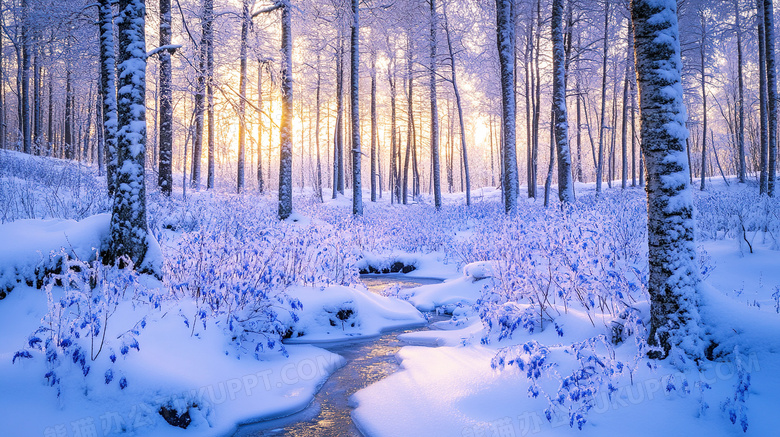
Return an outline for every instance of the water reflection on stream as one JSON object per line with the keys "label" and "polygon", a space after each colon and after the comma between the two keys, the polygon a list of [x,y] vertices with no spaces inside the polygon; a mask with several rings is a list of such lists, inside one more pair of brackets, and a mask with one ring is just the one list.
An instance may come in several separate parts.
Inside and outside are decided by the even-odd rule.
{"label": "water reflection on stream", "polygon": [[[428,329],[428,326],[414,329],[392,331],[375,338],[331,344],[317,345],[346,358],[347,364],[332,374],[318,392],[313,401],[306,409],[287,417],[241,426],[233,437],[266,436],[360,436],[361,434],[350,418],[351,409],[349,403],[349,397],[357,391],[386,377],[399,369],[394,355],[405,344],[396,337],[402,333]],[[439,283],[439,279],[409,277],[403,274],[371,274],[360,277],[369,290],[377,292],[395,284],[402,288],[410,288],[426,284]],[[430,321],[443,320],[441,316],[434,316]]]}

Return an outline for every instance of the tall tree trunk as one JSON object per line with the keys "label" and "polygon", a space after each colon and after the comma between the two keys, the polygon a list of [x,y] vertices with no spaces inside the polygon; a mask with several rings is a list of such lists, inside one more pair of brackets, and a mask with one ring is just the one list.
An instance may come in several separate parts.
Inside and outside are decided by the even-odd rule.
{"label": "tall tree trunk", "polygon": [[555,108],[551,108],[550,139],[550,151],[548,169],[544,189],[544,206],[545,208],[549,206],[550,197],[550,193],[553,177],[553,172],[555,164],[555,158],[556,142],[555,133],[556,123]]}
{"label": "tall tree trunk", "polygon": [[437,77],[437,65],[436,61],[437,53],[437,43],[438,19],[435,0],[430,0],[430,77],[430,95],[431,101],[430,105],[431,115],[431,136],[430,140],[431,146],[434,205],[437,210],[440,210],[442,205],[441,192],[440,158],[439,149],[439,131],[438,108],[436,83]]}
{"label": "tall tree trunk", "polygon": [[[533,45],[533,20],[528,20],[527,31],[524,53],[524,72],[525,78],[524,85],[525,89],[526,123],[526,150],[527,182],[528,197],[531,198],[535,197],[535,190],[534,186],[535,174],[535,170],[532,160],[533,147],[532,132],[532,126],[533,100],[532,89],[533,75],[531,70]],[[493,136],[492,113],[490,120],[491,152],[491,176],[493,176]],[[491,185],[495,186],[495,179]]]}
{"label": "tall tree trunk", "polygon": [[[392,192],[391,200],[395,197],[395,203],[401,203],[401,191],[400,152],[398,142],[398,138],[396,122],[396,94],[397,96],[395,69],[391,72],[388,66],[388,80],[390,88],[391,122],[391,170],[390,172],[392,180],[391,184]],[[390,61],[395,68],[394,58]]]}
{"label": "tall tree trunk", "polygon": [[[114,44],[112,4],[111,0],[100,0],[99,10],[101,79],[102,112],[103,116],[103,130],[105,138],[105,147],[107,166],[107,182],[109,195],[113,196],[116,186],[116,175],[118,163],[117,146],[117,107],[116,74]],[[49,102],[48,125],[49,129],[47,138],[51,146],[54,142],[53,133],[53,78],[50,72],[49,77]]]}
{"label": "tall tree trunk", "polygon": [[135,267],[141,270],[153,271],[154,265],[143,265],[150,239],[147,225],[144,170],[145,162],[146,140],[145,75],[146,55],[144,27],[145,7],[144,0],[120,0],[117,22],[119,31],[118,96],[118,150],[119,162],[110,228],[111,236],[107,261],[122,264],[126,262],[119,257],[128,257]]}
{"label": "tall tree trunk", "polygon": [[257,143],[257,174],[258,190],[261,194],[265,191],[264,182],[262,164],[263,166],[262,151],[263,121],[264,117],[263,110],[263,100],[262,71],[265,65],[264,60],[258,60],[258,67],[257,86],[258,94],[257,106],[258,110]]}
{"label": "tall tree trunk", "polygon": [[686,134],[679,38],[675,0],[632,0],[632,14],[635,30],[636,65],[640,98],[642,146],[647,163],[648,229],[650,271],[648,289],[651,300],[651,322],[648,342],[661,348],[662,352],[651,352],[652,357],[667,357],[673,348],[677,348],[695,359],[701,358],[703,350],[698,323],[697,293],[700,282],[694,233],[693,202],[687,174],[685,143]]}
{"label": "tall tree trunk", "polygon": [[292,67],[293,43],[291,18],[292,6],[286,1],[282,7],[281,63],[281,78],[282,110],[280,128],[280,156],[279,189],[278,195],[279,201],[279,210],[278,215],[281,220],[287,219],[292,213],[293,205],[292,200],[293,182],[292,177],[293,155],[292,146],[293,88]]}
{"label": "tall tree trunk", "polygon": [[768,118],[767,85],[766,38],[765,40],[764,0],[757,0],[758,12],[758,31],[759,53],[759,95],[760,109],[759,113],[760,117],[760,169],[759,190],[760,194],[766,194],[768,185],[768,159],[767,161],[769,136],[768,129],[769,122]]}
{"label": "tall tree trunk", "polygon": [[317,53],[317,78],[315,104],[316,108],[316,112],[315,131],[314,131],[316,146],[316,193],[320,202],[323,202],[322,183],[322,174],[320,148],[320,124],[321,88],[321,56],[319,50]]}
{"label": "tall tree trunk", "polygon": [[336,77],[337,111],[335,127],[334,144],[334,185],[333,200],[338,193],[344,194],[344,161],[343,114],[344,110],[343,97],[343,57],[344,51],[343,42],[343,38],[340,30],[337,38],[338,44],[336,58]]}
{"label": "tall tree trunk", "polygon": [[701,22],[700,68],[700,81],[702,96],[702,115],[703,123],[701,155],[702,162],[700,188],[703,192],[705,188],[706,162],[707,142],[707,124],[708,120],[707,113],[706,74],[706,31],[706,20],[702,11],[700,18]]}
{"label": "tall tree trunk", "polygon": [[215,185],[215,128],[214,95],[213,91],[214,81],[214,61],[213,52],[214,38],[213,25],[214,19],[213,4],[213,0],[206,0],[204,11],[205,20],[203,32],[206,52],[205,63],[205,74],[206,114],[208,118],[207,155],[207,189],[213,189]]}
{"label": "tall tree trunk", "polygon": [[[631,83],[630,103],[631,107],[631,155],[632,187],[636,187],[637,183],[636,158],[636,124],[635,120],[636,112],[636,100],[634,79],[636,75],[633,75]],[[640,167],[639,174],[639,182],[641,186],[643,180],[642,167]],[[641,152],[640,150],[640,162],[641,160]],[[632,39],[632,45],[633,43],[633,37]]]}
{"label": "tall tree trunk", "polygon": [[237,193],[242,193],[245,184],[246,124],[245,110],[246,106],[247,68],[247,40],[251,18],[249,10],[250,4],[249,0],[243,0],[242,7],[241,35],[239,56],[240,60],[239,98],[238,105],[238,116],[239,120],[238,131],[238,152],[237,175]]}
{"label": "tall tree trunk", "polygon": [[768,110],[768,117],[769,121],[768,128],[769,133],[768,138],[768,163],[767,194],[774,197],[775,185],[776,161],[777,149],[777,75],[775,57],[774,17],[773,10],[773,0],[764,0],[765,43],[766,49],[766,63]]}
{"label": "tall tree trunk", "polygon": [[98,167],[98,174],[102,176],[105,174],[105,142],[102,112],[102,97],[100,93],[97,94],[96,105],[95,111],[96,117],[96,130],[97,142],[96,147]]}
{"label": "tall tree trunk", "polygon": [[361,144],[359,114],[359,34],[360,30],[359,15],[359,0],[351,0],[352,4],[352,14],[353,18],[351,32],[350,81],[350,101],[352,142],[351,147],[353,184],[352,182],[353,194],[353,215],[363,215],[361,170]]}
{"label": "tall tree trunk", "polygon": [[[556,146],[558,158],[558,176],[559,200],[564,203],[570,203],[574,201],[573,185],[571,169],[571,157],[568,140],[568,119],[566,101],[566,67],[563,34],[563,21],[564,7],[563,0],[553,0],[551,26],[553,50],[553,106],[551,122],[554,126],[551,130]],[[551,156],[551,166],[553,160]]]}
{"label": "tall tree trunk", "polygon": [[[414,137],[413,95],[413,71],[412,56],[413,44],[410,32],[407,36],[407,57],[406,62],[407,72],[406,76],[407,92],[407,140],[405,156],[403,182],[403,197],[402,201],[405,206],[408,202],[408,177],[410,160],[410,156],[413,147]],[[414,174],[412,183],[414,191]]]}
{"label": "tall tree trunk", "polygon": [[[173,120],[172,90],[171,85],[172,77],[171,54],[169,50],[164,50],[159,53],[160,66],[159,71],[159,102],[160,112],[159,117],[160,121],[159,128],[159,158],[158,185],[162,193],[167,196],[171,195],[173,183],[172,174]],[[160,22],[159,29],[159,46],[166,46],[171,44],[172,19],[171,14],[171,0],[159,0],[159,9]]]}
{"label": "tall tree trunk", "polygon": [[604,20],[602,74],[601,105],[601,114],[599,120],[599,137],[598,156],[596,172],[596,194],[601,193],[602,189],[604,148],[604,132],[606,104],[607,78],[608,41],[609,19],[609,1],[605,0],[604,5]]}
{"label": "tall tree trunk", "polygon": [[[111,100],[114,106],[113,131],[114,135],[113,150],[108,149],[109,124],[105,122],[106,117],[103,113],[104,126],[106,137],[106,153],[109,154],[107,160],[108,165],[107,174],[109,193],[112,197],[115,178],[116,160],[116,95],[114,86],[113,98]],[[47,136],[49,156],[55,156],[54,150],[55,148],[54,118],[53,82],[54,78],[50,71],[48,77],[48,106],[47,129]],[[104,63],[101,62],[101,83],[102,77]],[[115,72],[110,75],[112,81],[115,80]],[[105,91],[108,87],[101,85],[101,88]],[[114,172],[111,171],[112,158]],[[110,71],[114,72],[113,67]],[[104,103],[106,98],[104,94]]]}
{"label": "tall tree trunk", "polygon": [[[0,149],[4,150],[7,148],[6,135],[6,101],[4,92],[0,92]],[[2,55],[4,44],[4,37],[3,32],[0,32],[0,84],[5,84],[5,68],[4,57]],[[0,16],[0,29],[4,28],[4,20],[1,13]]]}
{"label": "tall tree trunk", "polygon": [[36,154],[42,154],[41,141],[41,90],[40,92],[41,79],[40,50],[35,51],[33,63],[33,101],[32,134],[33,152]]}
{"label": "tall tree trunk", "polygon": [[[459,134],[461,142],[461,147],[462,165],[464,172],[464,177],[461,181],[465,186],[466,202],[467,206],[471,206],[471,183],[469,166],[463,112],[463,107],[458,85],[455,63],[455,54],[450,34],[445,4],[442,4],[445,23],[444,29],[447,40],[447,44],[450,62],[451,80],[455,97],[458,114],[459,130]],[[493,170],[492,167],[493,163],[491,155],[491,174]]]}
{"label": "tall tree trunk", "polygon": [[377,191],[377,121],[376,98],[376,53],[372,51],[371,56],[371,100],[370,104],[371,120],[371,146],[370,155],[371,167],[370,174],[371,172],[370,189],[371,193],[370,198],[371,202],[376,202],[377,196],[376,189]]}
{"label": "tall tree trunk", "polygon": [[628,29],[627,34],[628,44],[628,55],[626,59],[626,66],[623,91],[622,114],[622,134],[621,138],[622,152],[622,160],[621,189],[627,189],[628,167],[627,126],[629,101],[629,86],[631,79],[631,67],[633,56],[633,29],[631,20],[628,20]]}
{"label": "tall tree trunk", "polygon": [[73,132],[73,100],[72,77],[72,73],[69,66],[66,70],[65,114],[64,115],[64,159],[74,159],[76,144],[74,143]]}
{"label": "tall tree trunk", "polygon": [[517,169],[515,147],[516,142],[515,133],[515,120],[516,116],[514,78],[515,32],[515,13],[513,0],[496,0],[497,14],[497,41],[499,58],[502,96],[502,128],[504,140],[503,145],[503,180],[504,204],[506,213],[514,213],[517,208],[517,178],[516,173]]}
{"label": "tall tree trunk", "polygon": [[191,169],[191,188],[200,190],[201,168],[205,110],[204,106],[206,92],[207,70],[206,64],[207,50],[207,35],[210,25],[210,21],[207,16],[207,12],[209,8],[209,4],[213,4],[213,0],[203,0],[204,10],[201,20],[201,29],[202,29],[198,62],[198,69],[196,78],[194,106],[195,130],[193,142]]}
{"label": "tall tree trunk", "polygon": [[746,169],[744,139],[744,90],[743,67],[742,35],[741,24],[741,11],[739,5],[739,0],[734,0],[735,14],[735,28],[737,39],[738,96],[737,107],[737,115],[738,119],[737,126],[737,151],[739,155],[738,162],[738,177],[740,183],[746,183]]}
{"label": "tall tree trunk", "polygon": [[29,14],[29,4],[28,0],[21,0],[21,4],[22,14],[19,38],[22,52],[20,69],[21,83],[21,95],[20,120],[23,145],[23,153],[32,154],[32,144],[30,130],[30,114],[29,81],[30,59],[30,38],[28,26]]}

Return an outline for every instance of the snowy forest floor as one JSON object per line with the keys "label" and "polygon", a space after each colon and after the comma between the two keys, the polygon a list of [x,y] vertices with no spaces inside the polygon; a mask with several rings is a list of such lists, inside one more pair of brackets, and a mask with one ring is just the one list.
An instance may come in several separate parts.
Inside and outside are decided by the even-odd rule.
{"label": "snowy forest floor", "polygon": [[[293,219],[278,222],[274,195],[201,192],[165,199],[156,192],[149,193],[149,226],[160,245],[161,280],[93,262],[107,235],[109,200],[94,169],[67,162],[0,151],[0,337],[0,394],[6,435],[82,436],[93,435],[194,436],[231,435],[238,424],[288,414],[305,407],[329,375],[345,361],[315,344],[375,336],[386,330],[426,325],[424,311],[444,310],[454,318],[436,324],[439,329],[401,335],[408,344],[399,351],[400,371],[354,394],[352,418],[362,431],[371,436],[676,435],[775,435],[774,414],[780,402],[780,361],[780,203],[757,195],[756,186],[711,181],[707,190],[695,193],[701,274],[707,279],[699,294],[709,359],[696,364],[676,356],[660,363],[646,359],[645,326],[648,320],[645,199],[641,188],[609,189],[597,198],[588,184],[577,184],[578,201],[572,209],[544,208],[539,200],[521,201],[517,217],[505,217],[495,188],[474,189],[474,205],[466,207],[460,194],[446,195],[443,210],[437,213],[425,196],[413,206],[390,205],[388,192],[377,204],[367,202],[364,217],[352,218],[348,196],[316,203],[310,191],[296,193]],[[371,293],[360,282],[359,271],[415,266],[409,275],[444,279],[443,283]],[[171,421],[190,424],[186,430],[167,424],[161,412]]]}

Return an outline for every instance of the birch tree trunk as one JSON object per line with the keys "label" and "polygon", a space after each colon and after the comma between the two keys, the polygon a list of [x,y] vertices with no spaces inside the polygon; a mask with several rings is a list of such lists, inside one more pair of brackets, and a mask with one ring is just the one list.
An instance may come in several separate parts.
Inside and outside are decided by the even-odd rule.
{"label": "birch tree trunk", "polygon": [[205,110],[204,106],[206,90],[206,85],[207,29],[209,21],[206,16],[206,12],[208,5],[212,0],[204,0],[204,14],[201,20],[201,28],[202,30],[198,62],[198,69],[195,84],[194,106],[195,130],[193,141],[191,172],[191,188],[200,190],[201,168]]}
{"label": "birch tree trunk", "polygon": [[596,194],[601,193],[602,189],[604,150],[604,133],[606,102],[607,78],[608,33],[609,25],[609,0],[605,0],[603,44],[602,81],[601,98],[601,112],[599,120],[599,136],[598,155],[596,173]]}
{"label": "birch tree trunk", "polygon": [[249,0],[243,0],[242,5],[240,47],[239,51],[240,65],[238,113],[239,122],[238,129],[237,186],[237,193],[241,193],[244,190],[245,180],[246,116],[245,118],[247,77],[247,40],[251,18],[249,9],[250,5]]}
{"label": "birch tree trunk", "polygon": [[[622,151],[622,165],[621,186],[622,190],[627,188],[628,158],[627,131],[629,100],[629,91],[632,71],[631,68],[633,56],[633,29],[631,20],[628,20],[628,29],[627,33],[628,37],[628,55],[626,59],[626,67],[625,71],[623,95],[622,110],[622,135],[621,139]],[[633,157],[632,159],[632,167],[633,165]]]}
{"label": "birch tree trunk", "polygon": [[[116,74],[114,44],[112,4],[111,0],[100,0],[99,9],[101,79],[102,113],[103,129],[105,140],[105,147],[107,166],[107,182],[109,195],[113,196],[116,185],[116,173],[118,164],[117,147],[117,111]],[[48,140],[50,144],[54,143],[52,127],[53,123],[52,116],[53,96],[50,76],[49,101],[49,129]]]}
{"label": "birch tree trunk", "polygon": [[353,194],[353,215],[363,215],[361,171],[361,146],[359,112],[359,35],[360,30],[359,15],[359,0],[351,0],[353,18],[351,32],[350,87],[351,131],[352,135],[351,154],[352,158]]}
{"label": "birch tree trunk", "polygon": [[436,0],[430,0],[430,88],[430,95],[431,101],[430,105],[431,115],[431,138],[432,172],[434,199],[434,205],[437,210],[442,208],[441,189],[440,157],[439,150],[439,127],[437,93],[436,85],[437,75],[437,65],[436,61],[437,53],[437,24],[438,20],[436,6]]}
{"label": "birch tree trunk", "polygon": [[574,201],[573,185],[571,167],[571,157],[568,140],[568,121],[566,101],[566,67],[563,34],[563,21],[564,7],[563,0],[553,0],[551,26],[553,50],[553,111],[554,135],[558,158],[558,188],[559,200],[564,203],[570,203]]}
{"label": "birch tree trunk", "polygon": [[506,213],[515,213],[517,208],[517,171],[515,147],[516,141],[515,121],[516,117],[515,104],[514,66],[515,46],[515,13],[513,0],[496,0],[497,20],[497,43],[499,55],[502,101],[503,161],[503,189],[504,205]]}
{"label": "birch tree trunk", "polygon": [[258,114],[257,139],[257,173],[258,191],[262,194],[265,190],[262,166],[263,165],[262,152],[263,122],[264,117],[263,112],[263,100],[262,71],[265,65],[263,60],[258,60],[258,67],[257,86],[258,98],[257,102]]}
{"label": "birch tree trunk", "polygon": [[[172,78],[171,53],[167,50],[162,50],[159,54],[159,104],[160,112],[159,117],[160,121],[159,128],[159,154],[158,183],[161,193],[167,196],[171,195],[173,183],[172,174],[173,116],[172,93],[171,82]],[[159,9],[160,22],[159,29],[159,43],[161,47],[171,45],[171,0],[159,0]]]}
{"label": "birch tree trunk", "polygon": [[774,195],[776,166],[777,142],[777,77],[775,57],[774,17],[773,10],[773,0],[764,0],[765,45],[766,47],[766,63],[768,110],[768,160],[767,193],[770,197]]}
{"label": "birch tree trunk", "polygon": [[337,102],[334,141],[334,176],[333,199],[336,199],[337,193],[344,194],[344,173],[343,150],[343,113],[344,111],[343,104],[343,40],[340,30],[337,39],[338,46],[336,52],[336,98]]}
{"label": "birch tree trunk", "polygon": [[30,127],[29,80],[30,60],[30,41],[28,17],[29,11],[29,4],[28,0],[21,0],[21,14],[22,12],[19,38],[22,50],[20,71],[21,83],[21,97],[20,118],[19,122],[22,136],[23,148],[24,153],[32,154],[32,145]]}
{"label": "birch tree trunk", "polygon": [[145,0],[120,0],[117,22],[119,34],[118,93],[118,159],[117,178],[110,225],[111,236],[107,262],[125,264],[121,257],[128,257],[135,267],[144,270],[144,262],[149,244],[146,210],[144,173],[146,144],[145,70],[146,64],[145,29]]}
{"label": "birch tree trunk", "polygon": [[737,151],[739,155],[738,162],[738,177],[740,183],[746,183],[746,169],[744,139],[744,90],[743,67],[742,35],[741,24],[741,13],[739,5],[739,0],[734,0],[735,12],[735,28],[737,40],[738,95],[737,108],[737,115],[738,119],[737,126]]}
{"label": "birch tree trunk", "polygon": [[321,56],[319,50],[317,53],[317,61],[316,65],[317,69],[317,77],[315,103],[316,105],[315,136],[316,148],[316,193],[320,202],[324,202],[322,191],[322,173],[320,149],[320,126],[321,86]]}
{"label": "birch tree trunk", "polygon": [[708,125],[707,109],[706,78],[706,31],[706,20],[702,11],[700,18],[701,23],[700,68],[700,81],[702,96],[702,116],[703,122],[701,159],[702,161],[700,187],[701,192],[705,189],[706,161],[707,143],[706,145]]}
{"label": "birch tree trunk", "polygon": [[651,300],[651,322],[648,343],[660,347],[660,351],[651,352],[651,357],[666,358],[675,347],[695,359],[702,358],[703,352],[697,304],[697,294],[700,281],[694,237],[693,201],[688,176],[685,140],[688,134],[685,124],[679,36],[675,0],[632,0],[631,10],[635,31],[635,57],[640,99],[642,148],[647,163],[648,232],[650,273],[648,290]]}
{"label": "birch tree trunk", "polygon": [[767,85],[767,70],[766,53],[765,22],[764,17],[765,13],[764,6],[764,0],[757,0],[758,12],[758,17],[757,21],[758,27],[759,59],[759,97],[760,108],[759,112],[760,118],[760,167],[759,190],[760,194],[766,194],[768,185],[768,160],[767,162],[769,136],[768,129],[769,122],[768,118]]}
{"label": "birch tree trunk", "polygon": [[214,40],[213,25],[214,19],[213,4],[213,0],[206,0],[204,14],[205,18],[204,29],[204,40],[206,53],[205,60],[205,82],[206,104],[206,114],[208,118],[207,155],[207,189],[213,189],[215,184],[215,124],[214,101],[213,84],[214,86],[214,63],[213,48]]}
{"label": "birch tree trunk", "polygon": [[291,5],[286,0],[281,8],[282,12],[281,60],[281,78],[282,110],[280,126],[280,163],[278,200],[279,206],[278,215],[281,220],[287,219],[292,213],[293,206],[292,199],[293,190],[292,169],[292,164],[293,155],[292,146],[293,88],[292,54],[293,45],[291,15]]}
{"label": "birch tree trunk", "polygon": [[376,202],[377,196],[377,139],[377,120],[376,97],[376,53],[372,51],[371,56],[371,100],[370,104],[371,122],[371,142],[370,157],[371,164],[370,192],[371,190],[370,197],[371,202]]}

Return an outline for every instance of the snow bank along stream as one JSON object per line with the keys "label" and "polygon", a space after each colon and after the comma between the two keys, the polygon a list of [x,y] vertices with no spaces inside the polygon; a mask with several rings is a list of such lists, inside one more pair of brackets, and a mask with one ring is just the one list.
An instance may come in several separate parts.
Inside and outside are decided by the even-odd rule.
{"label": "snow bank along stream", "polygon": [[[351,408],[349,398],[357,391],[384,378],[397,370],[398,366],[395,355],[406,343],[398,339],[398,334],[429,329],[425,327],[387,332],[378,337],[353,341],[341,341],[328,344],[316,344],[347,359],[347,364],[332,374],[320,389],[308,407],[290,416],[244,425],[239,428],[233,437],[290,435],[299,436],[361,436],[360,432],[351,419]],[[396,285],[401,288],[410,288],[428,284],[441,283],[440,279],[408,277],[403,274],[369,274],[360,276],[369,290],[378,292],[390,286]],[[432,316],[431,322],[442,320],[445,316]]]}

